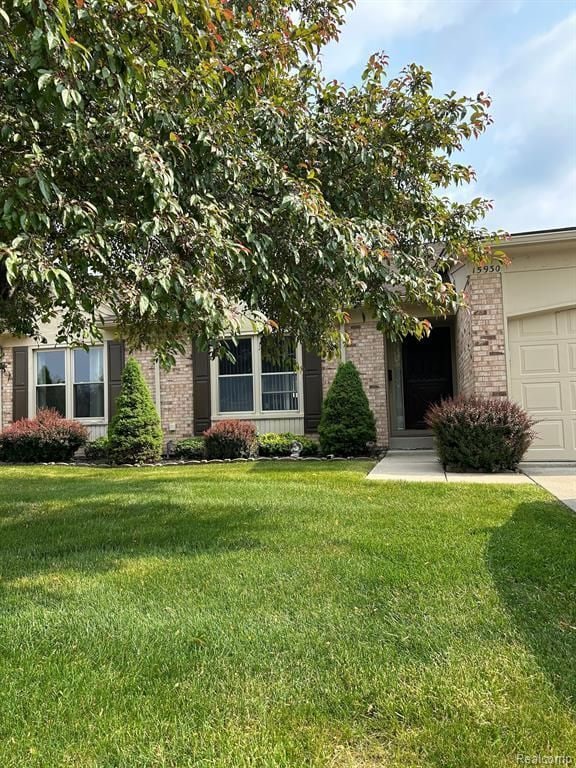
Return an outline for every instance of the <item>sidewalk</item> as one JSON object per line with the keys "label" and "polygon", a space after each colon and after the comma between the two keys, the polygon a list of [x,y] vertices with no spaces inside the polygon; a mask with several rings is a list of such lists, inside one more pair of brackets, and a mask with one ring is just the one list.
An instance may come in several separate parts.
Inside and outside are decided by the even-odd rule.
{"label": "sidewalk", "polygon": [[418,482],[438,482],[518,485],[523,484],[537,484],[555,496],[576,512],[576,464],[571,462],[563,463],[539,463],[527,462],[520,465],[520,472],[484,473],[467,473],[445,472],[439,462],[433,450],[401,450],[388,452],[384,458],[376,465],[368,475],[369,480],[388,480]]}

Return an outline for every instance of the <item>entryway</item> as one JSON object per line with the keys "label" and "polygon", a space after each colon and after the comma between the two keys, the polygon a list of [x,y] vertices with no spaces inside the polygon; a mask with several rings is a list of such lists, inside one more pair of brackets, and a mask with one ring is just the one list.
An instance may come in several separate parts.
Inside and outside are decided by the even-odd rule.
{"label": "entryway", "polygon": [[401,342],[388,342],[388,377],[390,412],[391,440],[390,445],[391,449],[420,449],[432,447],[432,437],[425,423],[425,415],[430,405],[452,395],[454,391],[453,366],[453,342],[451,321],[436,321],[429,336],[420,340],[410,335]]}

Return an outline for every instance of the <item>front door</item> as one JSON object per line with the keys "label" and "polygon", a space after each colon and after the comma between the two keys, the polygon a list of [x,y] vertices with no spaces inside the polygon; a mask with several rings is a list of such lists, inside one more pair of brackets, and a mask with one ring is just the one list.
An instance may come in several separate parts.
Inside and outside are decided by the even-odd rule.
{"label": "front door", "polygon": [[403,341],[402,348],[405,429],[426,429],[424,417],[429,406],[444,398],[451,396],[453,392],[452,371],[451,328],[447,326],[434,327],[429,337],[419,340],[410,335]]}

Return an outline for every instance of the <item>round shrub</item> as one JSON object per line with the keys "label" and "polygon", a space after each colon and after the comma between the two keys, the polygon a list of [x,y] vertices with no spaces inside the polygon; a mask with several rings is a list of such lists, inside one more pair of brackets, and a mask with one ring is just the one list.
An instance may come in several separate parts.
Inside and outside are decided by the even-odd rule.
{"label": "round shrub", "polygon": [[176,443],[172,451],[172,456],[176,458],[191,460],[203,459],[205,456],[205,449],[204,438],[200,437],[194,437],[181,440]]}
{"label": "round shrub", "polygon": [[225,420],[217,423],[204,432],[206,459],[223,459],[246,458],[254,455],[257,449],[256,428],[252,422],[237,420]]}
{"label": "round shrub", "polygon": [[69,461],[78,449],[86,443],[88,436],[88,431],[86,427],[76,421],[65,419],[54,409],[42,409],[37,412],[36,418],[19,420],[6,427],[0,436],[0,460],[7,462],[28,462],[32,463],[54,461]]}
{"label": "round shrub", "polygon": [[365,455],[368,450],[368,444],[376,441],[376,430],[374,416],[371,410],[357,370],[353,363],[347,362],[340,365],[323,403],[319,429],[320,444],[323,453],[344,456],[352,456]]}
{"label": "round shrub", "polygon": [[534,438],[533,426],[535,422],[519,405],[506,399],[487,399],[474,397],[447,399],[432,406],[426,414],[426,422],[434,434],[437,453],[444,467],[462,471],[494,472],[517,469],[518,465]]}
{"label": "round shrub", "polygon": [[265,433],[258,436],[258,451],[260,456],[267,457],[288,457],[292,452],[292,447],[295,441],[299,443],[302,447],[300,456],[314,456],[318,454],[319,447],[317,442],[307,436],[290,433]]}
{"label": "round shrub", "polygon": [[109,459],[115,463],[142,463],[159,461],[161,457],[163,438],[159,417],[147,385],[143,377],[140,365],[131,357],[127,362],[122,375],[121,390],[116,402],[116,412],[109,427]]}
{"label": "round shrub", "polygon": [[109,441],[107,437],[103,436],[92,441],[86,444],[85,449],[85,456],[87,460],[92,461],[105,460],[108,458],[109,446]]}

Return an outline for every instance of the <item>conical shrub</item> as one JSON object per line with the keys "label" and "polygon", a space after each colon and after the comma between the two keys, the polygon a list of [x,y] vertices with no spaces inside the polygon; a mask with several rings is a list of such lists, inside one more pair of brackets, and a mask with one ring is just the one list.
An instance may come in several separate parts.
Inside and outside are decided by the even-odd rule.
{"label": "conical shrub", "polygon": [[158,461],[162,454],[163,435],[158,414],[140,367],[136,360],[130,358],[127,362],[122,376],[120,393],[116,402],[116,412],[109,426],[109,459],[115,463],[138,463]]}
{"label": "conical shrub", "polygon": [[352,362],[348,362],[340,365],[323,403],[319,429],[320,442],[323,453],[344,456],[366,455],[368,443],[376,441],[376,430],[374,416],[370,408],[358,371]]}

